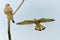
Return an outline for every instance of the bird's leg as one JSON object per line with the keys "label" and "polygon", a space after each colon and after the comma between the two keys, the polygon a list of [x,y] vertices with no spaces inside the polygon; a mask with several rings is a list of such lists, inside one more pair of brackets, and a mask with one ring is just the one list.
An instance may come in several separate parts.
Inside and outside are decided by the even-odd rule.
{"label": "bird's leg", "polygon": [[11,36],[10,29],[10,19],[8,19],[8,39],[11,40]]}

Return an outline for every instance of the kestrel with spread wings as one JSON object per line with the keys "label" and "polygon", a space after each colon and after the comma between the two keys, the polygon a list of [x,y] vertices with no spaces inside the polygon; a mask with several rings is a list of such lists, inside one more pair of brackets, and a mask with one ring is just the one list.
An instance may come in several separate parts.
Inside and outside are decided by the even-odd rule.
{"label": "kestrel with spread wings", "polygon": [[41,31],[45,29],[45,27],[39,23],[43,23],[55,21],[54,19],[44,18],[42,18],[37,20],[36,19],[32,20],[25,20],[21,22],[18,22],[17,25],[21,25],[30,24],[34,24],[32,23],[36,24],[35,29],[36,30],[37,30]]}
{"label": "kestrel with spread wings", "polygon": [[10,4],[6,4],[4,11],[4,12],[7,16],[8,21],[9,20],[13,20],[12,21],[14,24],[15,22],[13,18],[13,11],[11,7],[10,8]]}

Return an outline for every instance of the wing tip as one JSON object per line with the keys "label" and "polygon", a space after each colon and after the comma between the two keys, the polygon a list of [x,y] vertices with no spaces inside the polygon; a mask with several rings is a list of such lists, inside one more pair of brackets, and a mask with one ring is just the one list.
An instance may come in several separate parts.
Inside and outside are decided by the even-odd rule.
{"label": "wing tip", "polygon": [[55,19],[50,20],[53,21],[55,21]]}

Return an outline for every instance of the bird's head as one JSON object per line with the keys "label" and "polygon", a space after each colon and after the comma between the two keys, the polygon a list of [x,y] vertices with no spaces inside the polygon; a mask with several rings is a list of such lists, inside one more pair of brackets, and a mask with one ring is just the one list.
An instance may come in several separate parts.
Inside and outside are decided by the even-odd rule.
{"label": "bird's head", "polygon": [[10,4],[6,4],[6,6],[10,6]]}

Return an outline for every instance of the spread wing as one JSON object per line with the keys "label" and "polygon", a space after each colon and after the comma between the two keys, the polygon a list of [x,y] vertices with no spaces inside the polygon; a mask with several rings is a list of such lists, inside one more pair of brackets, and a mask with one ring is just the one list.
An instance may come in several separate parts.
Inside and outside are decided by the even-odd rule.
{"label": "spread wing", "polygon": [[35,23],[34,22],[33,20],[25,20],[21,22],[16,23],[19,25],[31,24]]}
{"label": "spread wing", "polygon": [[53,19],[46,18],[43,18],[36,20],[41,23],[41,22],[45,22],[43,23],[48,22],[56,21]]}

